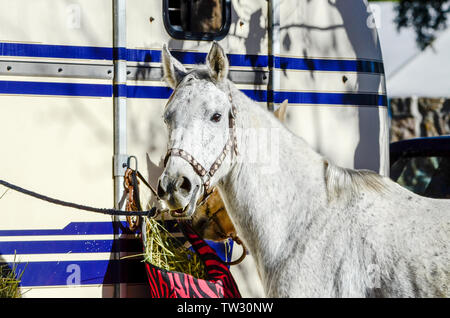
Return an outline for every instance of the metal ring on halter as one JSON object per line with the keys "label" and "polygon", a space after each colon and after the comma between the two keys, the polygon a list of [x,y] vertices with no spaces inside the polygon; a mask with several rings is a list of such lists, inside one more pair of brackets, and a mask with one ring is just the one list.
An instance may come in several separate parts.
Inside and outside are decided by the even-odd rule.
{"label": "metal ring on halter", "polygon": [[237,244],[242,246],[243,250],[242,254],[241,255],[237,260],[228,262],[224,262],[226,266],[231,266],[240,264],[245,258],[247,254],[247,249],[244,243],[236,236],[230,236],[231,239],[237,243]]}

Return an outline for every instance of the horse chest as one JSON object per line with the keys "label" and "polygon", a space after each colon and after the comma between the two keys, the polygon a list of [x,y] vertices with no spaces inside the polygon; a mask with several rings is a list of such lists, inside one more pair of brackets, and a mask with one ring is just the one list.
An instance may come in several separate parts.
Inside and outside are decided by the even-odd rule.
{"label": "horse chest", "polygon": [[[335,222],[321,222],[316,220],[305,234],[296,236],[295,241],[286,244],[286,255],[290,255],[264,274],[264,281],[269,296],[280,297],[341,297],[345,296],[364,297],[366,290],[366,276],[361,262],[362,254],[362,247],[352,239],[351,234],[337,227]],[[276,281],[277,285],[272,284]]]}

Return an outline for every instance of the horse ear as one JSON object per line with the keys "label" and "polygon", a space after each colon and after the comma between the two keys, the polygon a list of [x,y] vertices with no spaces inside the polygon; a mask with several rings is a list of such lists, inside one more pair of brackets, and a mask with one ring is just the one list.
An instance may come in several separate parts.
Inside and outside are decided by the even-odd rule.
{"label": "horse ear", "polygon": [[177,86],[180,81],[184,78],[187,72],[183,65],[171,55],[167,48],[165,44],[163,46],[162,55],[163,77],[167,84],[173,89]]}
{"label": "horse ear", "polygon": [[284,122],[286,118],[286,112],[288,104],[288,100],[287,99],[283,101],[283,102],[279,107],[274,113],[275,116],[282,122]]}
{"label": "horse ear", "polygon": [[229,68],[229,64],[228,59],[223,49],[217,42],[213,42],[210,52],[208,53],[206,61],[212,77],[216,82],[221,82],[227,77]]}
{"label": "horse ear", "polygon": [[152,189],[157,189],[159,176],[160,177],[161,176],[164,170],[164,168],[155,164],[150,158],[147,152],[146,154],[147,170],[148,180],[147,180],[149,184],[154,188]]}

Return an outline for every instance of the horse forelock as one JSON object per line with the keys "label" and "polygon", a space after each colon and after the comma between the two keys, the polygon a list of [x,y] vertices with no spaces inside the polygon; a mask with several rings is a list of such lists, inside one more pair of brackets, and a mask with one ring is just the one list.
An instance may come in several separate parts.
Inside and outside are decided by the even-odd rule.
{"label": "horse forelock", "polygon": [[336,199],[347,200],[355,197],[363,191],[369,191],[380,194],[385,192],[389,187],[381,175],[369,170],[356,170],[339,167],[332,164],[325,160],[324,161],[324,174],[327,193],[328,201],[332,201]]}
{"label": "horse forelock", "polygon": [[205,65],[197,65],[197,66],[190,70],[188,74],[195,76],[197,79],[201,79],[213,82],[213,79],[209,70],[207,66]]}
{"label": "horse forelock", "polygon": [[[213,84],[220,90],[225,91],[223,83],[219,83],[215,81],[210,72],[210,71],[206,65],[197,65],[188,71],[184,77],[178,84],[169,98],[165,105],[165,109],[172,102],[175,97],[178,90],[182,88],[186,88],[187,86],[191,86],[190,79],[206,81]],[[227,84],[228,81],[223,81]]]}

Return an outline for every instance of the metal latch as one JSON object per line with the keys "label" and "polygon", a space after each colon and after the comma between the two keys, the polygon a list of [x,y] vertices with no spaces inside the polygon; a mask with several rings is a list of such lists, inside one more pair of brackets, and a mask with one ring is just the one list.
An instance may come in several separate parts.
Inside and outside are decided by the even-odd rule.
{"label": "metal latch", "polygon": [[123,177],[127,168],[127,165],[129,156],[125,154],[118,154],[113,156],[113,173],[114,177]]}

